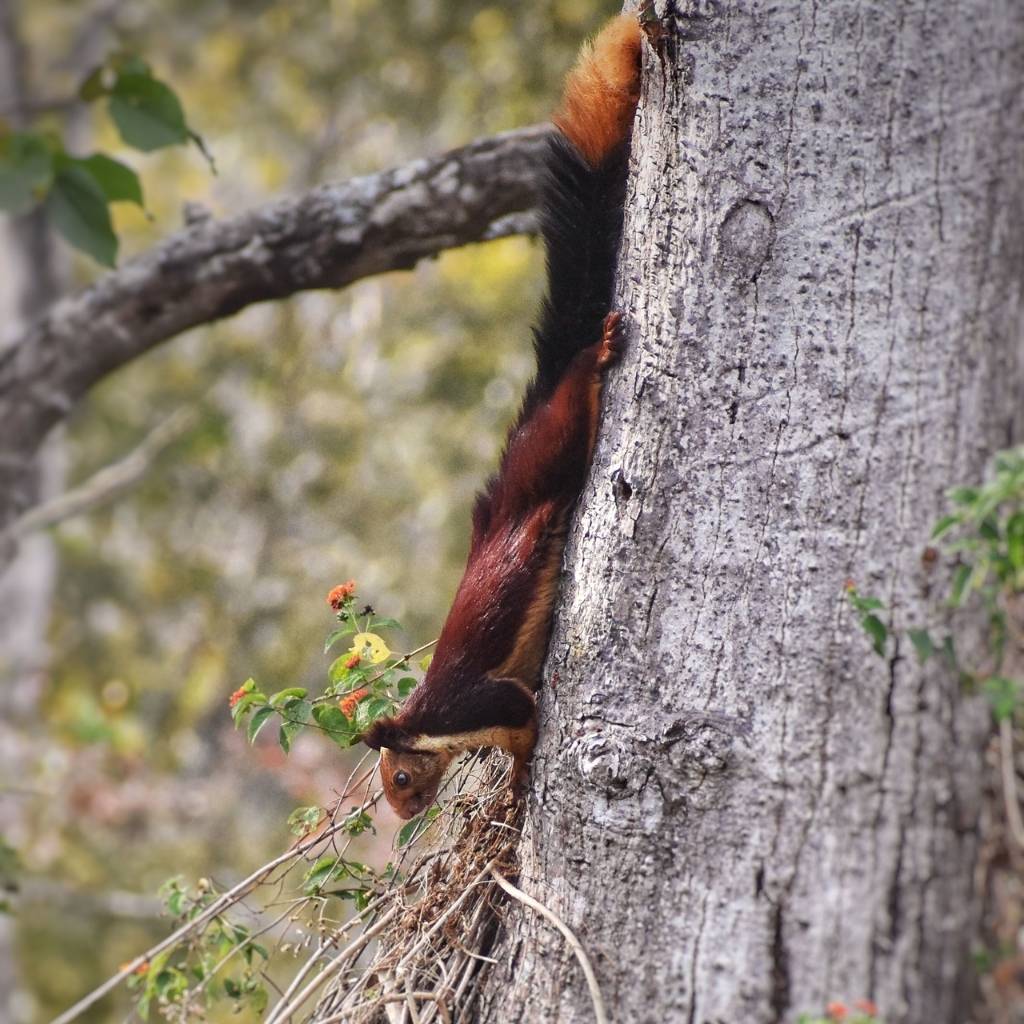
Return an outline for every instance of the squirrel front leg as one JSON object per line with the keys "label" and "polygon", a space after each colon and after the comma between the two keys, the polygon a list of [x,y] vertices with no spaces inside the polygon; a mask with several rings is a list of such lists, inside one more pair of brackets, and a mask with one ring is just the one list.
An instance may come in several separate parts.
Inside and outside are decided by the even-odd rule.
{"label": "squirrel front leg", "polygon": [[524,796],[529,776],[529,768],[538,733],[537,715],[536,711],[527,726],[517,731],[515,736],[510,737],[511,741],[509,749],[513,756],[513,760],[511,776],[511,787],[514,798],[518,799]]}

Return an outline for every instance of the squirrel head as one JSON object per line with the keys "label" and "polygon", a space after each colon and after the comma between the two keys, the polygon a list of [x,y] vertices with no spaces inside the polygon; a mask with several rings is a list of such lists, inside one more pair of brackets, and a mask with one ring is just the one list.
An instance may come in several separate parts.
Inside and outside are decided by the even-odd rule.
{"label": "squirrel head", "polygon": [[381,749],[380,773],[386,798],[397,814],[407,821],[422,812],[433,803],[445,771],[451,759],[451,755],[437,752],[421,752],[395,751],[385,747]]}
{"label": "squirrel head", "polygon": [[381,752],[380,773],[385,795],[390,805],[401,818],[408,820],[420,813],[433,803],[444,774],[453,756],[448,752],[416,751],[413,738],[391,719],[381,719],[376,722],[362,738],[364,743]]}

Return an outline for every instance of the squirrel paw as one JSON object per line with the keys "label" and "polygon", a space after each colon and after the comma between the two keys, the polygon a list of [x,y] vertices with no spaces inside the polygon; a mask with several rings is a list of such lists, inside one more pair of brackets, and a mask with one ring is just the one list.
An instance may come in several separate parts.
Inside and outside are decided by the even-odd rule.
{"label": "squirrel paw", "polygon": [[604,320],[602,338],[599,344],[597,356],[597,368],[602,370],[611,365],[619,359],[625,347],[624,332],[622,326],[622,314],[616,310],[608,313]]}
{"label": "squirrel paw", "polygon": [[512,772],[510,780],[510,791],[513,802],[517,803],[525,798],[529,779],[529,761],[516,757],[513,762]]}

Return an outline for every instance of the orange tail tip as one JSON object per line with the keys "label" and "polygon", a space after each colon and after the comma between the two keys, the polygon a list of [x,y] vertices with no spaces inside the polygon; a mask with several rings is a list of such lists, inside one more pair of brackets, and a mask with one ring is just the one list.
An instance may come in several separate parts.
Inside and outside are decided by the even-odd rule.
{"label": "orange tail tip", "polygon": [[596,168],[618,146],[625,140],[630,129],[639,94],[640,78],[640,53],[642,30],[635,15],[622,15],[611,20],[591,43],[585,44],[574,67],[567,77],[561,106],[553,119],[554,123],[576,147],[591,166]]}

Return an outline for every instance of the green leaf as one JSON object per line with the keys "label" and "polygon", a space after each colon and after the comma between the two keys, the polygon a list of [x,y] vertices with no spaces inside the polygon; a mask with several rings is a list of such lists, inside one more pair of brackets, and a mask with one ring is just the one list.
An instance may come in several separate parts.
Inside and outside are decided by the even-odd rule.
{"label": "green leaf", "polygon": [[104,64],[96,67],[87,75],[80,85],[78,91],[78,97],[85,102],[91,102],[109,93],[110,89],[108,83],[111,74],[108,66]]}
{"label": "green leaf", "polygon": [[269,697],[269,703],[276,706],[288,698],[305,698],[308,692],[307,688],[297,687],[291,687],[279,691]]}
{"label": "green leaf", "polygon": [[1024,512],[1016,512],[1007,521],[1005,530],[1007,539],[1007,553],[1009,561],[1015,570],[1020,570],[1024,565]]}
{"label": "green leaf", "polygon": [[368,830],[376,832],[373,826],[373,819],[364,811],[357,807],[352,810],[342,823],[342,827],[346,833],[352,836],[357,836]]}
{"label": "green leaf", "polygon": [[304,890],[308,896],[317,892],[330,882],[346,876],[350,873],[347,862],[340,858],[331,856],[321,858],[309,869],[304,877]]}
{"label": "green leaf", "polygon": [[933,528],[931,535],[931,539],[938,539],[961,521],[959,515],[951,514],[940,518]]}
{"label": "green leaf", "polygon": [[997,521],[990,515],[985,518],[978,526],[978,535],[983,539],[990,542],[997,542],[1000,538],[1000,534]]}
{"label": "green leaf", "polygon": [[254,706],[265,704],[267,701],[266,695],[258,691],[254,691],[244,695],[232,709],[232,715],[236,729],[241,720]]}
{"label": "green leaf", "polygon": [[328,734],[331,739],[343,747],[349,747],[354,736],[351,722],[338,707],[331,705],[318,704],[313,707],[313,717],[317,724]]}
{"label": "green leaf", "polygon": [[935,651],[935,647],[928,631],[923,629],[910,629],[908,632],[909,637],[915,649],[919,662],[923,664],[928,660]]}
{"label": "green leaf", "polygon": [[247,730],[247,736],[250,743],[254,742],[265,723],[276,713],[276,709],[269,705],[264,705],[257,710],[249,722]]}
{"label": "green leaf", "polygon": [[86,158],[72,160],[75,165],[82,167],[92,176],[103,192],[108,202],[126,201],[134,203],[140,207],[144,206],[142,187],[137,174],[128,166],[104,154],[98,153]]}
{"label": "green leaf", "polygon": [[19,214],[28,210],[41,198],[50,184],[54,173],[53,156],[50,148],[41,136],[31,133],[19,133],[0,138],[0,210],[13,214]]}
{"label": "green leaf", "polygon": [[418,684],[418,679],[408,676],[398,680],[397,689],[399,696],[404,699]]}
{"label": "green leaf", "polygon": [[953,577],[950,594],[949,603],[954,607],[959,606],[964,596],[965,589],[972,573],[972,566],[964,564],[957,567]]}
{"label": "green leaf", "polygon": [[310,701],[303,699],[298,699],[293,697],[285,701],[283,710],[284,715],[289,722],[299,725],[303,725],[309,722],[312,716],[312,705]]}
{"label": "green leaf", "polygon": [[181,104],[174,92],[166,85],[146,73],[130,70],[120,72],[110,94],[109,113],[125,143],[147,153],[168,146],[187,143],[190,136]]}
{"label": "green leaf", "polygon": [[872,640],[873,646],[878,655],[884,656],[888,632],[886,626],[874,614],[868,614],[863,617],[861,621],[863,628]]}
{"label": "green leaf", "polygon": [[304,836],[318,825],[325,813],[321,807],[315,805],[296,808],[288,817],[287,823],[291,832],[298,836]]}
{"label": "green leaf", "polygon": [[328,678],[333,685],[348,677],[349,673],[357,671],[357,669],[347,669],[346,664],[352,656],[350,652],[346,652],[333,661],[328,670]]}
{"label": "green leaf", "polygon": [[175,918],[180,917],[185,906],[186,896],[184,892],[179,890],[171,893],[166,900],[166,905],[169,913]]}
{"label": "green leaf", "polygon": [[411,820],[398,832],[397,844],[399,848],[406,846],[415,838],[425,832],[430,823],[440,814],[440,807],[432,806],[424,812]]}
{"label": "green leaf", "polygon": [[368,628],[369,632],[381,628],[385,628],[402,629],[401,625],[398,620],[391,618],[373,618],[371,624]]}
{"label": "green leaf", "polygon": [[957,487],[950,491],[950,499],[956,504],[965,506],[973,504],[977,501],[979,494],[977,488],[967,487]]}
{"label": "green leaf", "polygon": [[103,265],[113,267],[116,261],[118,242],[111,223],[106,197],[91,175],[80,167],[68,166],[57,173],[46,200],[47,213],[54,226],[71,245],[87,253]]}
{"label": "green leaf", "polygon": [[253,1011],[258,1015],[262,1015],[268,1006],[268,990],[263,986],[256,986],[251,988],[248,994],[248,1001]]}
{"label": "green leaf", "polygon": [[327,653],[338,640],[353,634],[356,630],[350,625],[346,625],[332,631],[325,640],[324,649],[324,653]]}
{"label": "green leaf", "polygon": [[303,730],[304,726],[303,722],[299,721],[286,721],[282,723],[279,732],[279,745],[286,754],[290,752],[292,743],[296,735]]}
{"label": "green leaf", "polygon": [[959,672],[960,668],[956,651],[954,637],[949,633],[944,639],[941,651],[943,658],[950,669],[955,672]]}
{"label": "green leaf", "polygon": [[1014,680],[998,676],[994,676],[985,680],[982,686],[982,691],[989,701],[992,708],[993,714],[997,721],[1012,719],[1016,708],[1019,690],[1018,684]]}
{"label": "green leaf", "polygon": [[361,701],[357,706],[355,716],[356,729],[360,735],[367,730],[376,720],[384,715],[392,713],[395,709],[394,703],[391,699],[382,697],[372,697]]}

